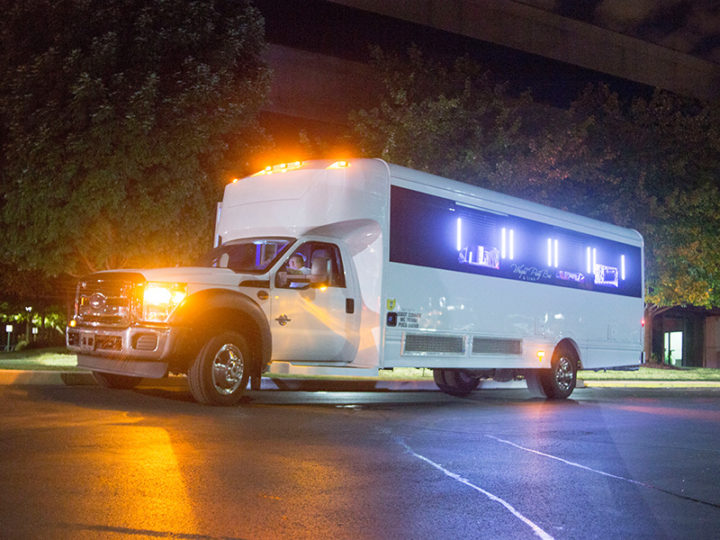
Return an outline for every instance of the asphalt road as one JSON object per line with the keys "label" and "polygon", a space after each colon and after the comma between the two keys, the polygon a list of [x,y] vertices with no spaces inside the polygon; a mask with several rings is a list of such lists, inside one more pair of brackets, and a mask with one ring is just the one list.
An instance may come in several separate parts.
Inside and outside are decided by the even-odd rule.
{"label": "asphalt road", "polygon": [[238,408],[208,408],[193,403],[186,388],[142,388],[132,391],[111,391],[91,386],[0,386],[0,538],[343,538],[719,538],[720,534],[720,391],[579,389],[565,403],[531,399],[524,390],[488,390],[460,400],[437,392],[255,392]]}

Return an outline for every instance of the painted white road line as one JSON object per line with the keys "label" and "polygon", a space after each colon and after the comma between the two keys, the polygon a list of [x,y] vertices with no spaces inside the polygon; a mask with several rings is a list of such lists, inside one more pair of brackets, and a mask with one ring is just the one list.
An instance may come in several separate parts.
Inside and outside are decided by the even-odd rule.
{"label": "painted white road line", "polygon": [[720,504],[716,502],[706,500],[682,493],[678,493],[670,490],[625,477],[599,470],[546,453],[519,445],[510,441],[486,434],[487,437],[497,441],[527,452],[558,461],[567,465],[600,475],[626,482],[634,485],[653,490],[682,499],[716,508],[720,508]]}
{"label": "painted white road line", "polygon": [[635,485],[646,487],[653,487],[644,483],[628,478],[616,475],[599,470],[546,453],[519,445],[510,441],[490,435],[485,436],[497,441],[514,447],[518,449],[558,461],[568,465],[601,475],[631,483]]}
{"label": "painted white road line", "polygon": [[474,484],[467,479],[458,474],[448,470],[441,465],[424,456],[417,453],[403,441],[399,441],[406,450],[412,455],[444,473],[447,476],[481,493],[491,500],[500,504],[515,516],[531,528],[536,535],[544,540],[553,540],[552,536],[546,532],[536,524],[522,514],[509,503],[501,498],[489,492]]}

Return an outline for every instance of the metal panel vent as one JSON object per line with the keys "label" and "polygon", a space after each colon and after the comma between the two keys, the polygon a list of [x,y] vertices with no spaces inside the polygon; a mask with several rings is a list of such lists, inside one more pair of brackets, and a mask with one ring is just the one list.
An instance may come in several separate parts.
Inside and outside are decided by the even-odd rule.
{"label": "metal panel vent", "polygon": [[424,334],[409,334],[405,336],[404,353],[429,353],[462,354],[465,352],[464,339],[462,336],[443,336]]}
{"label": "metal panel vent", "polygon": [[135,337],[135,341],[134,348],[138,350],[147,351],[154,351],[157,347],[157,336],[153,334],[141,334]]}
{"label": "metal panel vent", "polygon": [[522,345],[521,340],[486,338],[482,338],[474,337],[472,343],[472,354],[510,354],[517,355],[522,354]]}

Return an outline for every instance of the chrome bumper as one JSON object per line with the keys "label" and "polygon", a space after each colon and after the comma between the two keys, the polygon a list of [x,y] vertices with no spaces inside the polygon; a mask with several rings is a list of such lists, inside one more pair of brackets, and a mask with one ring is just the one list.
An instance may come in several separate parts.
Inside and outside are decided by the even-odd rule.
{"label": "chrome bumper", "polygon": [[161,378],[167,374],[169,357],[174,353],[179,339],[179,330],[175,328],[162,328],[130,327],[123,329],[114,329],[87,327],[68,327],[66,331],[66,341],[68,349],[78,355],[78,367],[104,372],[152,378]]}

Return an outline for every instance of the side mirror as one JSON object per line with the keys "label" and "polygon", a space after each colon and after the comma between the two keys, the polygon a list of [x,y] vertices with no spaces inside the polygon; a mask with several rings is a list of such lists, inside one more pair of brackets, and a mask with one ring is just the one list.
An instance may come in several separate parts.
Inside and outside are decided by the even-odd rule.
{"label": "side mirror", "polygon": [[288,281],[287,272],[283,271],[279,271],[276,275],[275,283],[276,287],[283,288],[285,288],[289,286]]}

